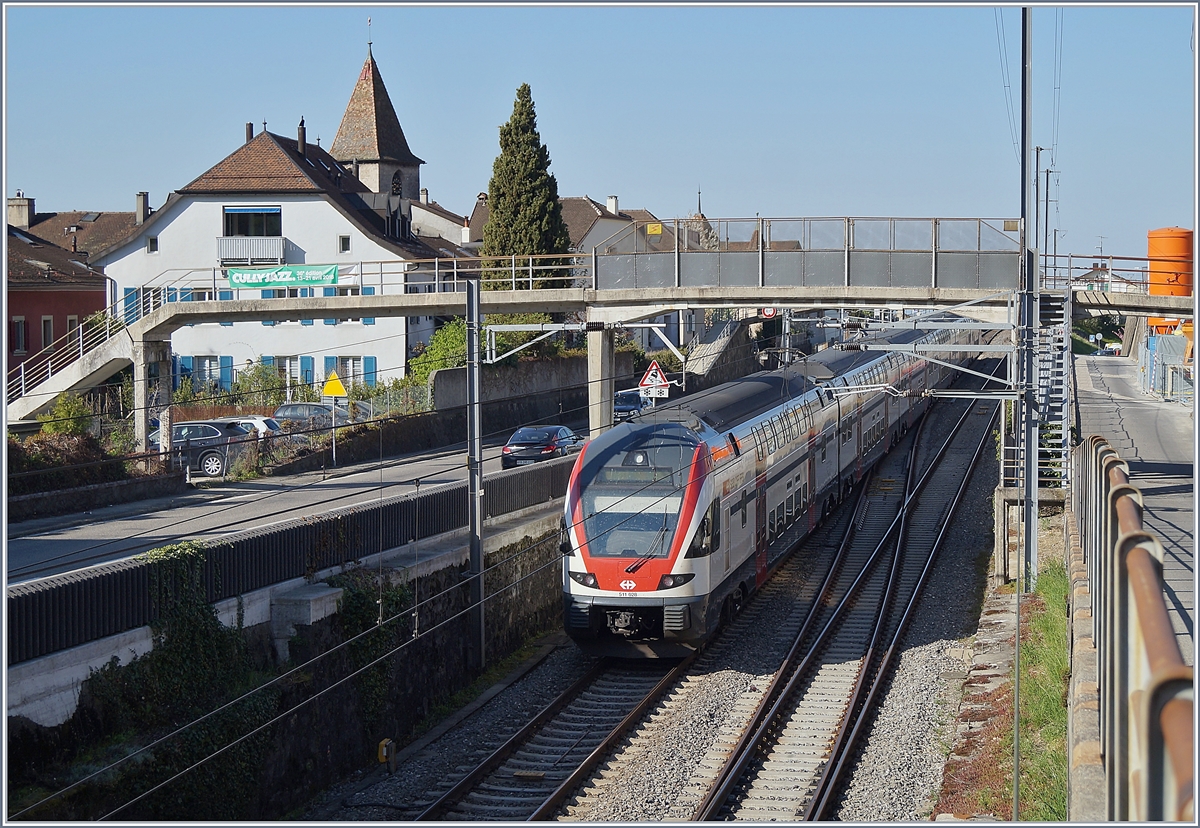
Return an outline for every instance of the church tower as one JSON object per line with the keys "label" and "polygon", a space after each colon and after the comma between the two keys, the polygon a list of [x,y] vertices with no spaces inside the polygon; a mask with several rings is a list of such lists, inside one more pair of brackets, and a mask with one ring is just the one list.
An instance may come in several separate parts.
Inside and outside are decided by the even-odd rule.
{"label": "church tower", "polygon": [[404,199],[417,200],[420,190],[419,166],[425,163],[411,152],[368,44],[368,54],[329,152],[332,157],[352,169],[356,169],[359,180],[373,192],[396,195]]}

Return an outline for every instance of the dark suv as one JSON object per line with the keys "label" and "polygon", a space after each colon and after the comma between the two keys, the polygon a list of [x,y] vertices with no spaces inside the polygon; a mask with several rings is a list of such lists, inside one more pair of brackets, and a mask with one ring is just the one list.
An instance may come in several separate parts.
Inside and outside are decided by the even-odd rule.
{"label": "dark suv", "polygon": [[282,425],[291,422],[291,427],[296,430],[323,428],[330,428],[332,419],[336,416],[336,421],[338,426],[365,421],[373,416],[373,408],[366,402],[354,402],[354,416],[345,408],[321,403],[302,402],[298,403],[287,403],[277,408],[272,417]]}
{"label": "dark suv", "polygon": [[[237,423],[227,421],[211,420],[174,423],[171,430],[171,442],[172,464],[183,465],[185,461],[189,469],[199,471],[209,477],[217,477],[226,474],[230,464],[246,442],[254,439],[246,429]],[[160,432],[156,430],[147,437],[152,452],[160,449]]]}

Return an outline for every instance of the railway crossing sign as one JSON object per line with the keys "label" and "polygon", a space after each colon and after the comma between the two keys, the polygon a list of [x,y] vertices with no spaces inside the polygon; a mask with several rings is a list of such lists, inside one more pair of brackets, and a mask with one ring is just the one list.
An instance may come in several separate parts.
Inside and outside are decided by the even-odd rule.
{"label": "railway crossing sign", "polygon": [[646,397],[664,398],[668,396],[669,381],[656,360],[653,360],[638,385]]}

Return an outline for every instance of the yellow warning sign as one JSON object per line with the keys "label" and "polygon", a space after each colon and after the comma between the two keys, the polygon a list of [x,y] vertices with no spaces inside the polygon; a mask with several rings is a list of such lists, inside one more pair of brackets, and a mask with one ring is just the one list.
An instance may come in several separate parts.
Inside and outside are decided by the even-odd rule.
{"label": "yellow warning sign", "polygon": [[647,235],[662,235],[663,231],[662,223],[650,223],[646,225],[646,231]]}
{"label": "yellow warning sign", "polygon": [[344,397],[348,396],[344,386],[338,377],[335,371],[331,371],[324,385],[322,393],[323,396],[340,397]]}

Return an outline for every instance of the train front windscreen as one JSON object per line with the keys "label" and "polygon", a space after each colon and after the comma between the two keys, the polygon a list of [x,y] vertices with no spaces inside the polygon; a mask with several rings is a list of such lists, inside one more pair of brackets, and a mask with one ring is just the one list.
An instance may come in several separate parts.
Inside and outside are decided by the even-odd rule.
{"label": "train front windscreen", "polygon": [[650,427],[634,429],[608,444],[599,446],[586,458],[578,480],[580,496],[576,521],[582,518],[583,534],[589,556],[595,558],[633,558],[647,561],[668,556],[683,504],[686,485],[692,476],[691,466],[699,440],[695,433],[676,424],[656,424]]}

